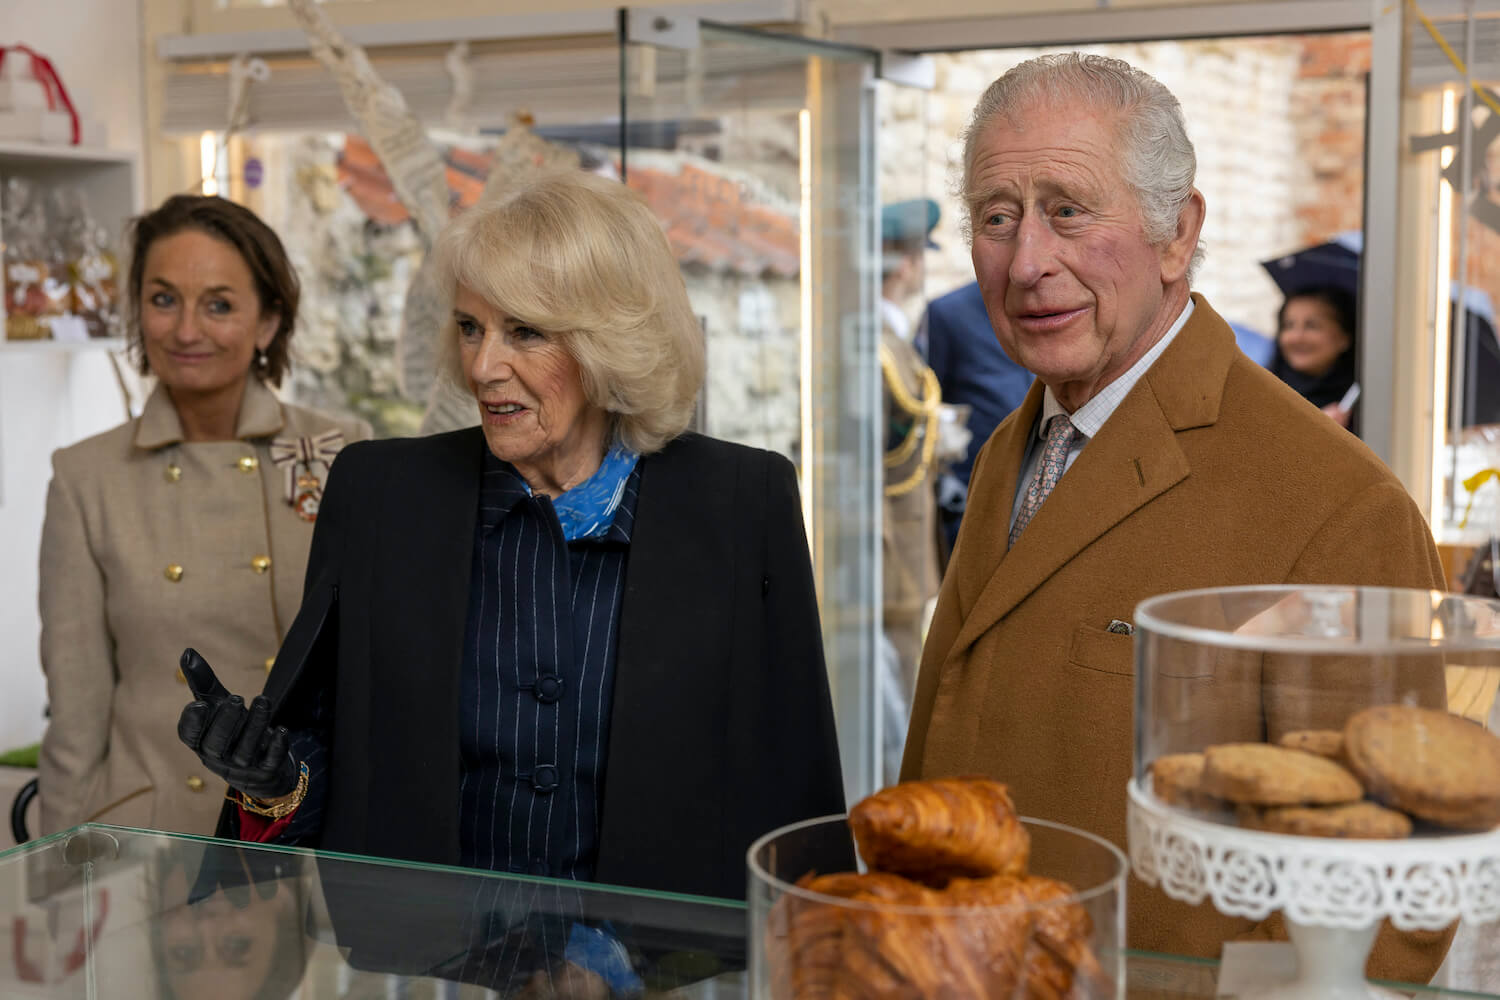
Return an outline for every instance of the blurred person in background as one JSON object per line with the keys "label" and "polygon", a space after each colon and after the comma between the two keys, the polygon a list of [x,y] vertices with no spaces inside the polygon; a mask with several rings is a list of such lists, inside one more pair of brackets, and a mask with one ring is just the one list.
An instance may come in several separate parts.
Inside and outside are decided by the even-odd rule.
{"label": "blurred person in background", "polygon": [[1279,311],[1274,353],[1268,366],[1271,372],[1345,428],[1357,433],[1357,402],[1349,398],[1357,380],[1357,360],[1355,346],[1357,323],[1356,299],[1348,291],[1334,287],[1312,287],[1299,290],[1286,297]]}
{"label": "blurred person in background", "polygon": [[925,629],[938,591],[944,552],[936,518],[937,482],[944,469],[954,460],[961,459],[968,444],[967,409],[945,405],[938,379],[913,342],[917,330],[905,310],[905,302],[920,294],[925,276],[924,252],[937,247],[930,237],[940,218],[939,206],[930,197],[886,204],[881,211],[882,325],[879,347],[884,424],[882,540],[882,702],[886,778],[896,780]]}
{"label": "blurred person in background", "polygon": [[55,453],[40,554],[41,664],[46,675],[50,712],[38,766],[42,833],[51,833],[88,821],[206,835],[213,832],[226,787],[173,737],[185,689],[182,676],[162,667],[180,652],[182,626],[193,621],[204,650],[239,687],[261,684],[298,608],[315,518],[332,460],[344,443],[369,437],[369,426],[280,402],[273,390],[287,373],[299,297],[299,281],[276,234],[248,209],[221,198],[180,194],[131,223],[127,337],[141,372],[157,379],[140,417]]}

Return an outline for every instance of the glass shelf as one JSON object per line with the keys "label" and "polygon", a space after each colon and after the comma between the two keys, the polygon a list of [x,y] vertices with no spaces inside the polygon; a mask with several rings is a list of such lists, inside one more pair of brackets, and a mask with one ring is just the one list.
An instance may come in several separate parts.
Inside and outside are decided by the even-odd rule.
{"label": "glass shelf", "polygon": [[[712,1000],[746,997],[746,908],[742,902],[380,860],[91,825],[0,852],[0,923],[12,929],[9,960],[0,959],[0,996],[33,998],[192,997],[290,997],[311,1000],[381,995],[425,998],[480,995],[453,986],[464,982],[509,995],[599,996],[600,978],[614,996],[663,996]],[[1145,1000],[1214,997],[1217,963],[1127,951],[1127,998]],[[1408,995],[1459,998],[1483,995],[1399,986]]]}
{"label": "glass shelf", "polygon": [[126,347],[126,339],[117,337],[90,338],[83,341],[72,341],[48,339],[30,340],[0,340],[0,350],[15,353],[64,353],[98,351],[123,351]]}
{"label": "glass shelf", "polygon": [[64,161],[84,163],[121,164],[133,166],[136,161],[135,153],[94,147],[54,144],[0,141],[0,165],[10,161]]}

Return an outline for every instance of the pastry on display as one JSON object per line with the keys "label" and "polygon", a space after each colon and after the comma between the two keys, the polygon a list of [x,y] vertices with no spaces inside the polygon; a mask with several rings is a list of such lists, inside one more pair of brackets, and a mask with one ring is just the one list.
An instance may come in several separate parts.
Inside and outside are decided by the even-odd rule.
{"label": "pastry on display", "polygon": [[943,886],[952,878],[1024,874],[1028,861],[1030,839],[1015,812],[1005,785],[981,779],[940,779],[898,784],[867,797],[851,810],[848,821],[861,857],[872,870],[897,873],[931,886]]}
{"label": "pastry on display", "polygon": [[[1024,975],[1031,924],[1026,906],[1007,906],[1016,881],[1008,876],[997,876],[1008,888],[972,885],[949,895],[891,873],[843,873],[803,878],[800,888],[865,905],[837,906],[786,896],[782,901],[790,915],[785,962],[772,961],[777,997],[892,996],[933,997],[950,996],[1013,996]],[[921,911],[938,906],[939,917]]]}
{"label": "pastry on display", "polygon": [[1353,774],[1338,763],[1305,751],[1259,743],[1236,743],[1208,747],[1199,790],[1237,804],[1270,806],[1283,805],[1335,805],[1360,801],[1364,796],[1364,788]]}
{"label": "pastry on display", "polygon": [[1319,807],[1285,806],[1263,808],[1246,805],[1237,806],[1236,813],[1240,825],[1248,829],[1294,835],[1333,838],[1378,839],[1402,839],[1411,835],[1413,824],[1406,814],[1366,801],[1349,804]]}
{"label": "pastry on display", "polygon": [[1203,791],[1201,787],[1205,756],[1201,753],[1181,753],[1164,755],[1153,761],[1149,767],[1156,796],[1168,804],[1192,809],[1213,810],[1225,807],[1224,801]]}
{"label": "pastry on display", "polygon": [[1343,733],[1338,730],[1300,730],[1285,733],[1279,741],[1279,746],[1305,751],[1344,764],[1343,749]]}
{"label": "pastry on display", "polygon": [[1231,809],[1239,826],[1259,831],[1304,836],[1361,839],[1400,839],[1422,832],[1485,831],[1500,826],[1500,738],[1469,719],[1443,711],[1403,705],[1385,705],[1365,709],[1351,716],[1343,730],[1303,730],[1285,733],[1277,744],[1239,743],[1210,746],[1201,753],[1163,754],[1148,765],[1153,794],[1167,805],[1221,814]]}
{"label": "pastry on display", "polygon": [[1361,711],[1348,720],[1345,731],[1345,750],[1351,766],[1369,788],[1371,797],[1427,822],[1459,830],[1488,830],[1500,822],[1500,738],[1469,720],[1442,711],[1389,704]]}
{"label": "pastry on display", "polygon": [[767,954],[773,996],[779,998],[903,997],[913,1000],[992,997],[1067,1000],[1113,995],[1113,989],[1090,945],[1093,922],[1071,886],[1058,880],[1028,874],[1029,836],[1016,814],[1005,785],[983,779],[946,779],[903,783],[870,796],[851,810],[848,824],[870,872],[808,873],[795,883],[800,890],[849,901],[846,905],[788,892],[771,909]]}

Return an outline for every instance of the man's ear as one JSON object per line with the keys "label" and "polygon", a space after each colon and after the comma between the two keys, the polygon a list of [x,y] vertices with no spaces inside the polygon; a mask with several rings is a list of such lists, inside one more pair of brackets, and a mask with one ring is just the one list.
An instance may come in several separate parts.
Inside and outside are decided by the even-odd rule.
{"label": "man's ear", "polygon": [[1186,278],[1205,218],[1205,201],[1201,192],[1194,188],[1186,202],[1182,205],[1174,234],[1161,251],[1161,275],[1164,286],[1174,284]]}

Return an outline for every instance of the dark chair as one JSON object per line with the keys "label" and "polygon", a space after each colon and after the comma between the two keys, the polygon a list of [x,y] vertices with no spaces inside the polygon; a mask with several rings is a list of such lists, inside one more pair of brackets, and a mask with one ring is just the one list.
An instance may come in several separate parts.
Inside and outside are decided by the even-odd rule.
{"label": "dark chair", "polygon": [[26,813],[29,806],[38,794],[38,782],[36,778],[32,778],[19,789],[12,803],[10,814],[11,831],[17,845],[22,844],[31,839],[26,824]]}

